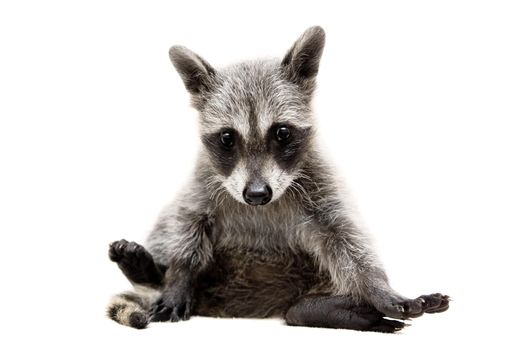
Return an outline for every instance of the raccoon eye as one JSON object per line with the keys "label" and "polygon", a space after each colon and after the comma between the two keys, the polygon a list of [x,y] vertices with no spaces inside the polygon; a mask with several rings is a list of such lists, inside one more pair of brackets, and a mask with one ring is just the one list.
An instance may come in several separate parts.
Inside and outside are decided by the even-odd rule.
{"label": "raccoon eye", "polygon": [[282,141],[288,139],[290,136],[290,131],[288,127],[286,126],[281,126],[277,129],[276,133],[276,137],[278,141]]}
{"label": "raccoon eye", "polygon": [[220,136],[221,142],[225,147],[229,148],[233,147],[234,143],[234,137],[232,132],[228,131],[223,131]]}

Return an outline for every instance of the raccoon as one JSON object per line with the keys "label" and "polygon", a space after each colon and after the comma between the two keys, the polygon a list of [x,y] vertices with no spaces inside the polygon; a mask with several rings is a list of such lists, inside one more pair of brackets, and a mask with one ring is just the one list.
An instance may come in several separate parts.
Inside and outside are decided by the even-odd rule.
{"label": "raccoon", "polygon": [[134,290],[115,296],[108,307],[108,316],[121,324],[144,329],[150,322],[187,320],[193,315],[221,317],[282,317],[288,325],[336,328],[392,333],[402,329],[407,319],[448,310],[450,297],[439,293],[424,295],[414,299],[406,298],[392,289],[366,235],[345,203],[345,198],[334,178],[334,173],[320,153],[315,141],[315,128],[311,103],[325,41],[325,30],[317,26],[306,30],[282,59],[247,61],[218,70],[186,47],[175,46],[170,49],[169,56],[191,97],[192,105],[199,113],[199,125],[202,147],[193,176],[176,200],[163,211],[144,246],[123,240],[110,244],[109,255],[133,285]]}

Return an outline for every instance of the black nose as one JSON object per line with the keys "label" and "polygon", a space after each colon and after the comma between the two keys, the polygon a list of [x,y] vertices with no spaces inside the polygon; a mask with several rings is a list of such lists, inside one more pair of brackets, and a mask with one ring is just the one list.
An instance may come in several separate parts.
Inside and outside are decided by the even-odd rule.
{"label": "black nose", "polygon": [[272,191],[270,187],[264,183],[260,182],[249,182],[243,192],[244,199],[248,204],[253,205],[262,205],[267,204],[271,200],[272,196]]}

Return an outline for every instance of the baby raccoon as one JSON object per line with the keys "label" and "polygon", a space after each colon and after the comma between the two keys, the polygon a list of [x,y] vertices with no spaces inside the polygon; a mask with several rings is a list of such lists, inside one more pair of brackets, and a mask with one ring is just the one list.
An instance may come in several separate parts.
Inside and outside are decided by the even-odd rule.
{"label": "baby raccoon", "polygon": [[396,332],[406,325],[402,320],[447,310],[450,298],[441,294],[423,295],[415,299],[404,298],[390,287],[386,276],[364,233],[360,230],[345,204],[329,166],[316,149],[314,123],[310,105],[325,41],[325,31],[320,27],[311,27],[300,37],[282,59],[244,62],[217,70],[198,55],[182,46],[173,46],[168,53],[191,97],[192,104],[198,111],[202,148],[192,179],[175,201],[164,210],[144,246],[122,240],[110,244],[109,255],[133,285],[135,290],[114,296],[108,309],[108,317],[122,324],[143,329],[149,322],[186,320],[192,315],[224,317],[283,317],[288,325],[353,329],[365,331]]}

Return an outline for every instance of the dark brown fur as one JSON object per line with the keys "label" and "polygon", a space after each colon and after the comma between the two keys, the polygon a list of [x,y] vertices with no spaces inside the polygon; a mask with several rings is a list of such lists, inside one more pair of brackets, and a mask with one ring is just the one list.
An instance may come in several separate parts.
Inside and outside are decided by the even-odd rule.
{"label": "dark brown fur", "polygon": [[196,286],[195,303],[195,314],[206,316],[235,317],[256,317],[283,316],[289,308],[302,296],[314,293],[329,293],[331,284],[328,274],[319,272],[319,268],[311,257],[304,253],[295,253],[286,251],[276,252],[270,255],[252,250],[250,251],[217,251],[214,257],[214,263],[198,277]]}

